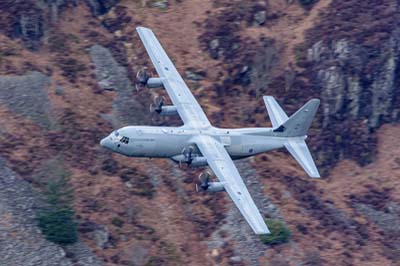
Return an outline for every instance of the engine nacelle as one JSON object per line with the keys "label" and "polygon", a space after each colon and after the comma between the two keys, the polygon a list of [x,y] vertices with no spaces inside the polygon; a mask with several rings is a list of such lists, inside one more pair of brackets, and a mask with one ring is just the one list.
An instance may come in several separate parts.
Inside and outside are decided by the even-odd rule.
{"label": "engine nacelle", "polygon": [[225,190],[224,185],[222,182],[208,182],[207,185],[208,185],[207,188],[203,189],[204,191],[211,192],[220,192]]}
{"label": "engine nacelle", "polygon": [[163,87],[163,79],[161,78],[148,78],[147,82],[146,83],[146,87],[149,88],[158,88]]}
{"label": "engine nacelle", "polygon": [[199,157],[194,157],[191,162],[190,165],[192,167],[201,167],[206,166],[208,165],[206,157],[198,156]]}
{"label": "engine nacelle", "polygon": [[172,105],[170,106],[161,106],[161,110],[159,112],[156,110],[157,113],[161,114],[159,115],[168,116],[177,115],[178,113],[176,106]]}

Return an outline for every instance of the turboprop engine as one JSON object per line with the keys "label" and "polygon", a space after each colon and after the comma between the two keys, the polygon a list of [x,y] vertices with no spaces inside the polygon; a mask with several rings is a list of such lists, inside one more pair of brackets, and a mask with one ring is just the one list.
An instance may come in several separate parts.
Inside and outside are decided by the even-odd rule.
{"label": "turboprop engine", "polygon": [[196,191],[198,192],[202,191],[213,192],[220,192],[225,190],[224,187],[224,183],[220,182],[209,182],[210,177],[211,175],[208,171],[204,171],[199,175],[200,185],[196,184]]}
{"label": "turboprop engine", "polygon": [[193,167],[201,167],[206,166],[208,165],[206,157],[198,156],[199,157],[194,157],[191,161],[190,166]]}
{"label": "turboprop engine", "polygon": [[207,166],[208,164],[206,157],[201,156],[196,148],[190,145],[191,146],[186,147],[183,149],[181,154],[172,157],[171,159],[176,162],[177,162],[181,165],[183,163],[185,163],[192,167],[200,167]]}
{"label": "turboprop engine", "polygon": [[176,106],[172,105],[164,105],[164,102],[165,98],[161,96],[156,96],[154,99],[153,103],[150,106],[150,112],[152,113],[156,113],[165,116],[169,116],[176,115],[178,114]]}
{"label": "turboprop engine", "polygon": [[147,71],[147,68],[142,68],[144,69],[139,70],[136,75],[136,82],[135,86],[138,91],[142,88],[144,87],[151,88],[158,88],[163,87],[163,79],[158,77],[152,77],[152,74]]}

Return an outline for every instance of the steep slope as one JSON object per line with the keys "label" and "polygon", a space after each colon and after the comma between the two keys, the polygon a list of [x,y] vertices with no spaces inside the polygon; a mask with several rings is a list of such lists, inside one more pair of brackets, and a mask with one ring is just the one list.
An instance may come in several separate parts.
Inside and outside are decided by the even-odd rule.
{"label": "steep slope", "polygon": [[[61,165],[69,172],[70,185],[75,189],[75,207],[81,240],[107,265],[398,265],[399,183],[399,151],[397,147],[398,126],[384,124],[398,120],[398,35],[395,28],[399,5],[392,1],[335,1],[321,0],[307,10],[295,1],[108,1],[26,1],[5,1],[1,4],[0,67],[0,153],[7,165],[25,181],[40,191],[47,179],[59,174],[50,166]],[[269,124],[260,96],[267,94],[275,95],[290,114],[311,97],[321,97],[322,107],[310,133],[310,144],[325,175],[322,180],[309,180],[287,152],[276,151],[236,163],[263,215],[285,220],[294,235],[288,244],[274,247],[265,246],[252,233],[227,196],[197,194],[193,189],[199,170],[180,169],[170,161],[129,158],[107,152],[98,145],[99,140],[116,127],[128,124],[180,124],[176,118],[156,122],[148,113],[148,106],[156,92],[144,90],[135,92],[135,72],[144,66],[153,67],[135,31],[137,25],[151,26],[215,126],[264,126]],[[8,202],[9,194],[0,194],[1,202]],[[80,252],[72,248],[66,252],[71,257]],[[373,24],[367,14],[376,12]],[[4,225],[8,218],[2,214],[0,224]],[[17,210],[18,206],[8,203],[7,208]],[[20,259],[30,255],[22,251]],[[27,207],[27,211],[34,212],[35,207]]]}

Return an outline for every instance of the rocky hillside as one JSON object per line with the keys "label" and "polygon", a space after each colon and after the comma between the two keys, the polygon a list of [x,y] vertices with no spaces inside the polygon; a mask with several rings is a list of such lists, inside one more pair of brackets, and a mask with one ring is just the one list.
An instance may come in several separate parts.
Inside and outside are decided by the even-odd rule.
{"label": "rocky hillside", "polygon": [[[8,265],[179,265],[400,265],[400,204],[400,152],[398,148],[400,99],[399,76],[399,2],[392,0],[343,1],[329,0],[302,1],[154,0],[135,1],[121,0],[50,1],[46,0],[5,0],[0,2],[0,153],[2,174],[0,178],[0,253]],[[135,90],[135,73],[143,67],[154,69],[134,29],[141,24],[153,29],[214,125],[223,127],[268,126],[269,122],[261,95],[274,95],[290,115],[313,96],[321,99],[321,106],[311,130],[308,141],[323,175],[322,180],[309,180],[286,151],[275,151],[236,163],[248,187],[263,215],[284,221],[292,232],[290,243],[267,247],[254,235],[227,196],[197,194],[193,187],[200,170],[182,169],[168,160],[129,158],[110,153],[99,147],[99,140],[115,128],[128,124],[179,125],[179,118],[160,119],[148,113],[148,107],[157,91]],[[68,175],[69,184],[74,190],[74,206],[80,241],[72,246],[58,246],[45,240],[36,224],[37,211],[43,203],[42,192],[48,181],[60,175]]]}

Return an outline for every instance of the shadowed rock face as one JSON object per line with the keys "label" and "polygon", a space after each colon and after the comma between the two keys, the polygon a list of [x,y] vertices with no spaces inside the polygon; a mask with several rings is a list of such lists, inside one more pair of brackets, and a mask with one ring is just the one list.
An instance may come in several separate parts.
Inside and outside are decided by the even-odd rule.
{"label": "shadowed rock face", "polygon": [[5,32],[9,36],[22,39],[25,45],[28,49],[35,50],[39,49],[42,37],[44,36],[46,30],[53,24],[57,22],[59,14],[68,4],[73,4],[73,2],[67,3],[67,1],[61,0],[52,1],[40,0],[29,0],[25,1],[21,0],[14,1],[10,0],[5,0],[0,3],[0,8],[2,11],[2,17],[0,20],[1,30]]}
{"label": "shadowed rock face", "polygon": [[396,98],[399,93],[396,85],[400,51],[400,36],[398,32],[394,32],[393,36],[386,42],[381,45],[381,51],[374,60],[376,60],[381,63],[374,65],[372,69],[368,69],[370,61],[369,55],[369,51],[363,47],[355,44],[350,40],[343,39],[333,41],[329,44],[321,41],[313,45],[308,51],[308,59],[313,65],[314,71],[321,95],[323,112],[323,127],[327,127],[330,122],[335,118],[344,119],[350,118],[357,119],[367,119],[368,128],[374,129],[378,127],[382,122],[387,121],[397,120],[399,111],[396,101]]}
{"label": "shadowed rock face", "polygon": [[[302,73],[309,78],[311,88],[321,99],[321,120],[323,132],[320,136],[325,148],[320,150],[319,155],[322,160],[334,163],[339,159],[348,158],[355,160],[362,165],[371,162],[375,152],[376,143],[374,132],[384,123],[399,121],[400,103],[399,99],[400,93],[398,76],[400,63],[400,32],[396,26],[398,15],[399,4],[391,1],[381,1],[382,9],[377,14],[371,11],[378,3],[371,1],[356,2],[350,1],[332,6],[322,19],[320,24],[308,32],[304,57],[297,64],[307,69]],[[374,26],[369,23],[370,19],[375,21]],[[331,29],[334,22],[336,30]],[[394,14],[387,16],[385,12]],[[342,15],[337,16],[338,12]]]}
{"label": "shadowed rock face", "polygon": [[101,15],[106,13],[114,6],[120,1],[118,0],[85,0],[85,1],[90,8],[92,14],[95,16]]}
{"label": "shadowed rock face", "polygon": [[[0,31],[2,31],[11,37],[22,39],[26,47],[31,50],[38,50],[41,44],[42,38],[51,27],[57,23],[60,14],[68,7],[76,7],[80,2],[76,0],[69,1],[63,0],[55,0],[51,1],[47,0],[5,0],[0,2],[0,9],[2,12],[2,16],[0,19]],[[85,0],[85,1],[94,17],[106,13],[120,1],[116,0]]]}
{"label": "shadowed rock face", "polygon": [[327,145],[319,153],[321,160],[334,162],[332,155],[337,159],[348,158],[355,160],[363,165],[372,161],[376,143],[373,132],[383,123],[398,121],[399,117],[399,103],[398,99],[400,92],[398,85],[398,71],[400,51],[400,35],[396,30],[390,38],[382,42],[375,57],[371,57],[369,49],[349,39],[344,39],[328,41],[317,41],[307,52],[307,62],[303,62],[309,67],[307,72],[313,83],[314,91],[319,93],[321,100],[321,112],[322,128],[326,133],[322,138]]}

